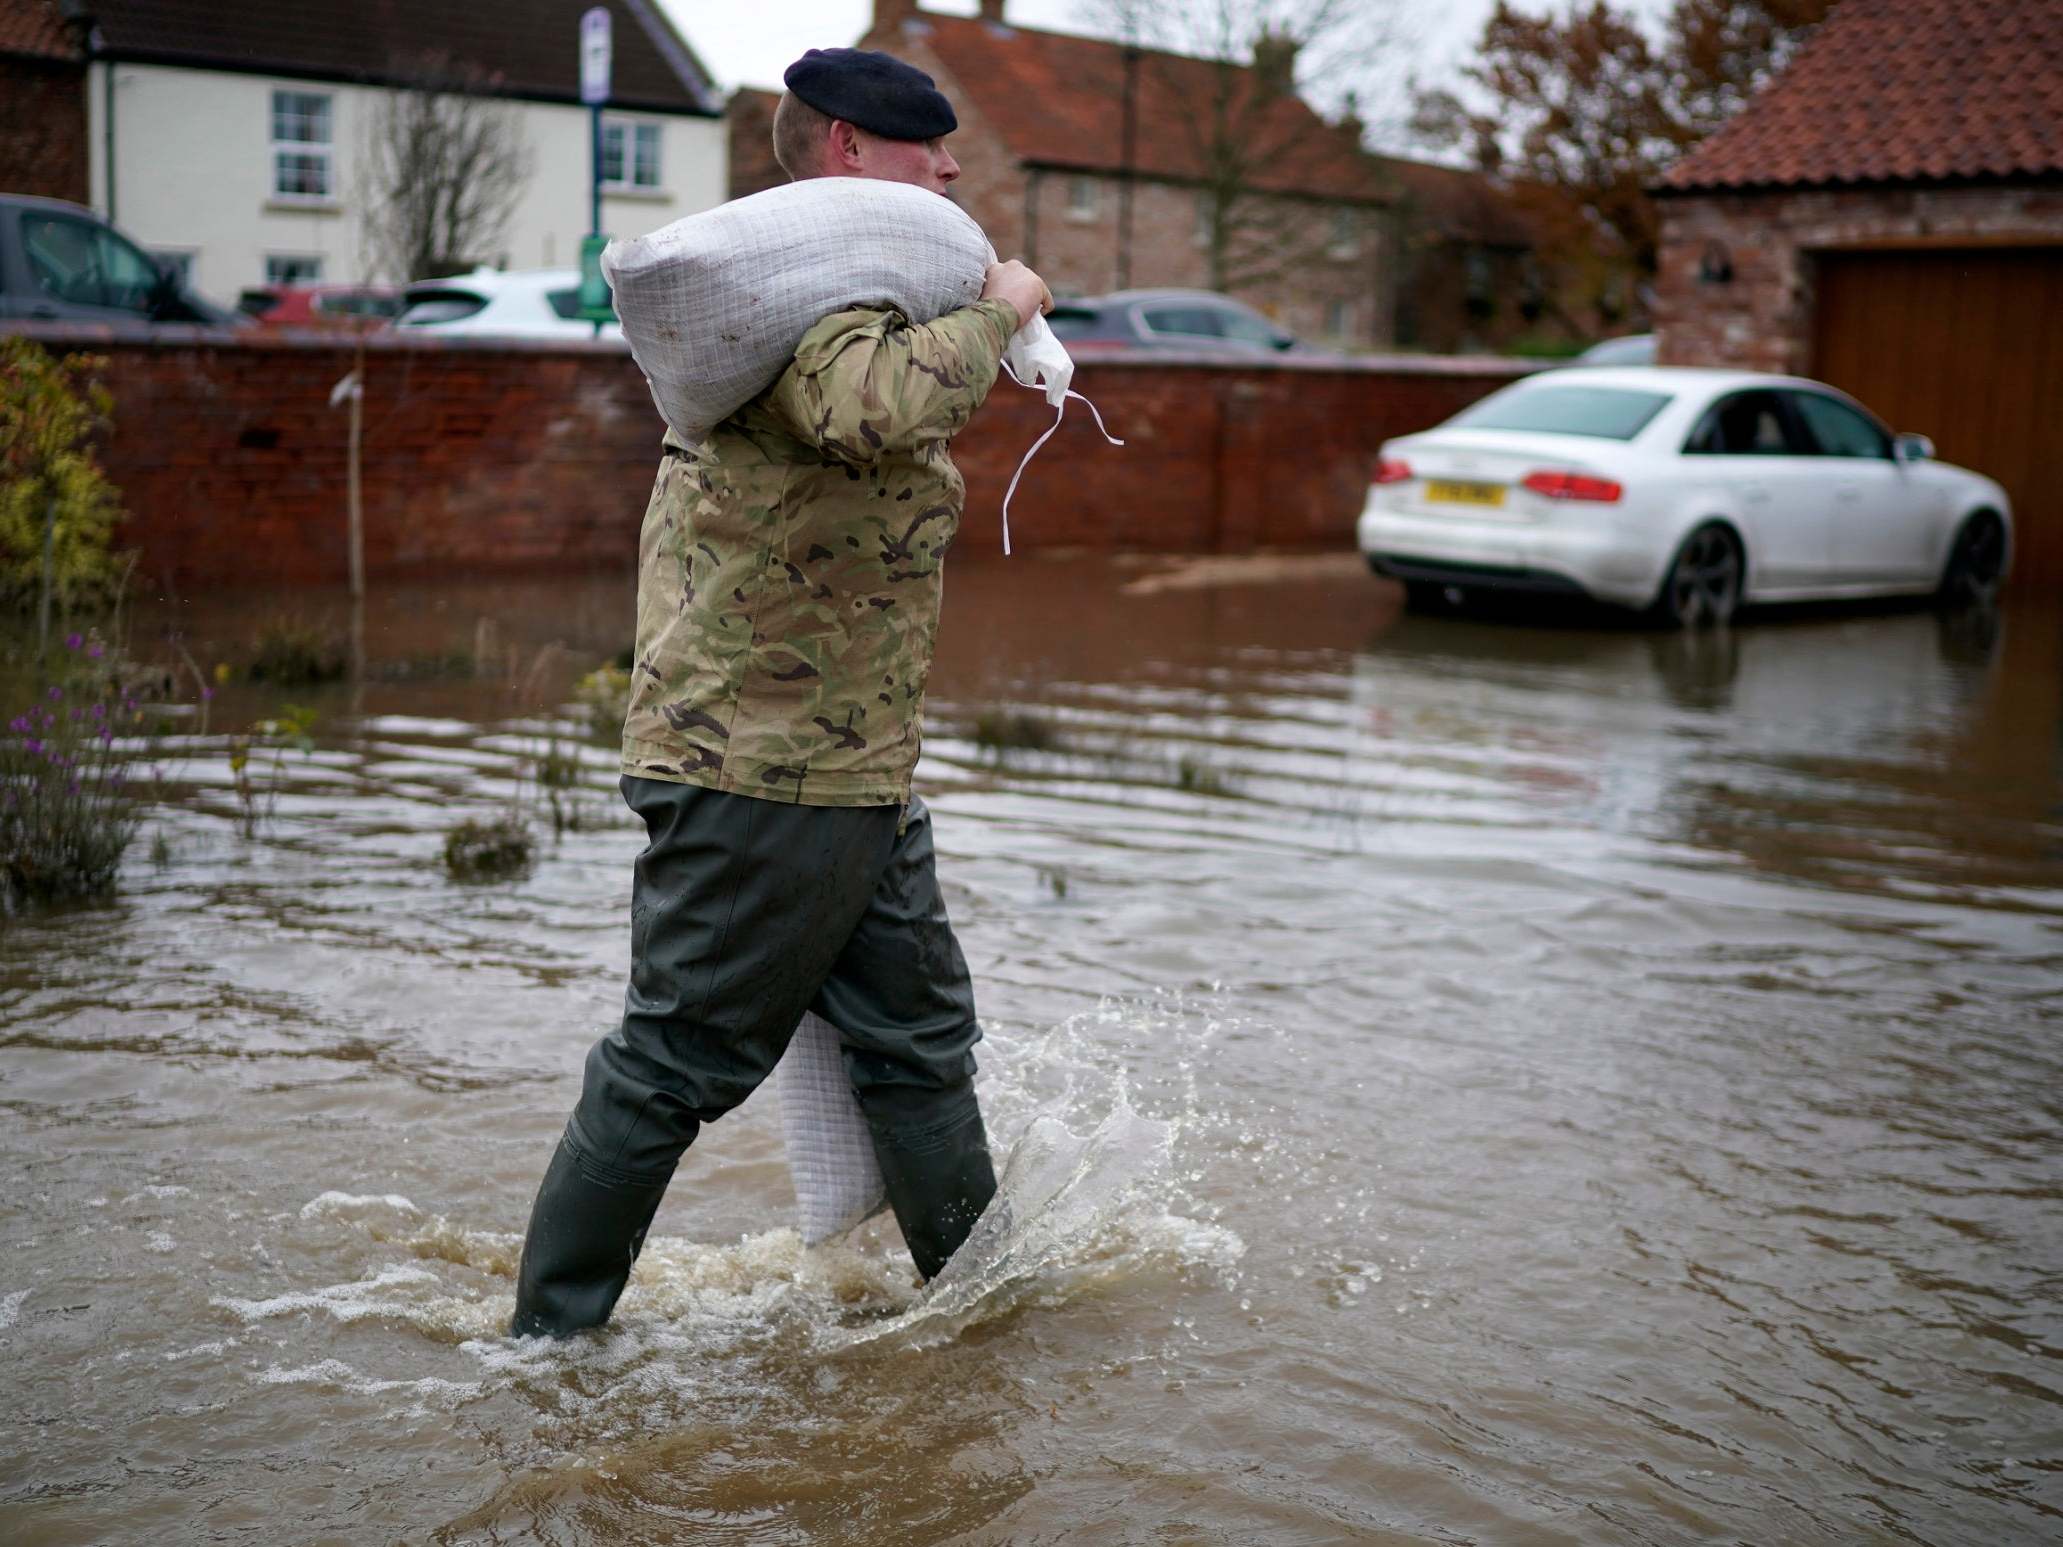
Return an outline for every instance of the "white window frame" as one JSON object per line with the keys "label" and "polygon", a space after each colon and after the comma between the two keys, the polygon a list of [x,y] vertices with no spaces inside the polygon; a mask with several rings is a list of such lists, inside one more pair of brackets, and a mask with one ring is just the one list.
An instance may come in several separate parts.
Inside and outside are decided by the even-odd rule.
{"label": "white window frame", "polygon": [[1075,221],[1092,222],[1098,217],[1100,202],[1100,185],[1095,177],[1083,174],[1074,174],[1069,177],[1067,195],[1067,218]]}
{"label": "white window frame", "polygon": [[[664,124],[659,120],[605,114],[602,125],[604,157],[603,164],[606,169],[608,137],[614,132],[622,135],[617,178],[610,178],[604,173],[600,184],[605,191],[623,193],[658,193],[664,190]],[[638,135],[649,131],[652,147],[651,181],[637,180],[636,142]]]}
{"label": "white window frame", "polygon": [[199,255],[199,248],[182,248],[155,247],[147,249],[147,254],[160,269],[173,275],[177,283],[184,288],[191,288],[193,281],[193,269]]}
{"label": "white window frame", "polygon": [[[265,285],[283,286],[323,283],[325,260],[322,254],[268,253],[265,257]],[[275,265],[294,265],[302,268],[305,272],[291,277],[276,271]]]}
{"label": "white window frame", "polygon": [[[273,87],[268,95],[268,193],[273,201],[314,206],[331,206],[337,202],[334,153],[336,134],[336,98],[334,93],[308,90],[298,87]],[[297,97],[317,100],[324,103],[327,137],[323,140],[285,140],[278,138],[281,97]],[[280,157],[287,154],[309,157],[321,163],[324,191],[318,194],[286,190],[281,187]]]}
{"label": "white window frame", "polygon": [[1210,246],[1212,239],[1212,230],[1215,218],[1215,197],[1210,189],[1198,189],[1195,198],[1195,228],[1193,238],[1194,245],[1200,248]]}
{"label": "white window frame", "polygon": [[1355,207],[1342,205],[1333,207],[1331,221],[1332,231],[1329,253],[1336,258],[1347,258],[1359,255],[1362,239],[1361,212]]}
{"label": "white window frame", "polygon": [[1356,306],[1351,299],[1335,298],[1327,303],[1325,322],[1327,336],[1336,339],[1348,339],[1354,335]]}

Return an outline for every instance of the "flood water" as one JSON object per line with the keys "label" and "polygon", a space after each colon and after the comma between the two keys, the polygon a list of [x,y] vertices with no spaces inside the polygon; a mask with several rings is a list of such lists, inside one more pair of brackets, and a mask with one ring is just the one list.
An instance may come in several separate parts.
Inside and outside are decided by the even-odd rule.
{"label": "flood water", "polygon": [[[166,782],[109,903],[12,919],[0,941],[0,1540],[69,1543],[2034,1543],[2063,1537],[2063,617],[2027,603],[1976,629],[1911,610],[1776,616],[1698,641],[1579,621],[1408,616],[1350,560],[1224,574],[1032,559],[955,562],[920,774],[986,1026],[983,1085],[1013,1218],[921,1295],[890,1223],[811,1254],[799,1247],[771,1090],[707,1131],[683,1164],[611,1331],[563,1347],[503,1338],[520,1229],[591,1042],[620,1006],[635,829],[613,794],[613,757],[566,708],[578,673],[629,643],[625,581],[382,592],[371,612],[364,688],[230,685],[154,750]],[[536,794],[527,771],[556,738],[584,759],[583,816],[518,881],[457,885],[438,860],[451,824]],[[279,598],[216,598],[144,609],[137,651],[174,629],[199,668],[238,660]],[[241,832],[226,737],[291,700],[317,711],[314,751],[262,755],[258,831]],[[1007,710],[1043,731],[1043,748],[983,746],[974,726]]]}

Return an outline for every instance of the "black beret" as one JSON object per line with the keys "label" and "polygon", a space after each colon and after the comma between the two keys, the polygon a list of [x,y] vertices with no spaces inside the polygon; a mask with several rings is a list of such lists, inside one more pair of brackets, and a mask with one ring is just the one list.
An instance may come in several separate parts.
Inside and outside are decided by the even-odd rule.
{"label": "black beret", "polygon": [[805,103],[832,118],[844,120],[883,138],[916,141],[944,136],[957,129],[957,119],[949,100],[937,90],[931,76],[884,52],[847,48],[811,49],[785,71],[784,82],[789,91]]}

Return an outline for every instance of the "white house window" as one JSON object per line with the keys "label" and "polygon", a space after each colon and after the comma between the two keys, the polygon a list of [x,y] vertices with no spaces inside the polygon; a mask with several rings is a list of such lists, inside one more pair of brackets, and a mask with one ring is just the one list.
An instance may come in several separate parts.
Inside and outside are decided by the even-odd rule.
{"label": "white house window", "polygon": [[265,280],[268,285],[292,285],[319,282],[323,276],[323,260],[321,256],[270,254],[265,259]]}
{"label": "white house window", "polygon": [[1334,208],[1331,224],[1332,229],[1331,244],[1334,256],[1351,256],[1358,251],[1361,237],[1360,215],[1357,210],[1347,207]]}
{"label": "white house window", "polygon": [[1329,302],[1326,309],[1325,331],[1327,336],[1338,340],[1352,336],[1354,320],[1354,304],[1350,301],[1336,299]]}
{"label": "white house window", "polygon": [[1194,238],[1196,245],[1207,246],[1212,242],[1216,206],[1214,196],[1210,190],[1199,190],[1196,196],[1196,222]]}
{"label": "white house window", "polygon": [[621,120],[605,120],[602,131],[602,181],[605,187],[657,190],[661,185],[660,143],[661,127],[658,123]]}
{"label": "white house window", "polygon": [[194,264],[197,254],[194,249],[171,249],[157,248],[150,250],[150,256],[160,270],[172,278],[182,287],[191,286]]}
{"label": "white house window", "polygon": [[1077,220],[1093,220],[1097,214],[1099,191],[1097,181],[1093,177],[1077,175],[1070,178],[1068,184],[1068,203],[1067,210],[1069,218]]}
{"label": "white house window", "polygon": [[272,191],[276,198],[309,202],[329,202],[333,196],[333,138],[332,99],[328,94],[275,89],[271,94],[271,143],[273,170]]}

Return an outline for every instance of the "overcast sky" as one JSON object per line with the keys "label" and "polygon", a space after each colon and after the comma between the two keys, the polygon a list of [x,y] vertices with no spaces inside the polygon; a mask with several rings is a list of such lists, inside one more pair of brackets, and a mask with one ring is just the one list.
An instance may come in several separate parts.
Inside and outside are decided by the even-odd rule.
{"label": "overcast sky", "polygon": [[[809,47],[850,46],[866,28],[873,12],[871,0],[658,0],[726,91],[744,84],[778,89],[783,69]],[[1408,67],[1424,79],[1435,79],[1467,58],[1496,0],[1402,0],[1417,38]],[[1057,31],[1092,32],[1082,20],[1084,0],[1006,0],[1006,18],[1021,25]],[[923,0],[924,8],[942,13],[975,14],[975,0]],[[1670,0],[1620,0],[1643,14],[1658,15],[1667,9]],[[1537,11],[1566,7],[1572,0],[1519,0],[1522,9]]]}

